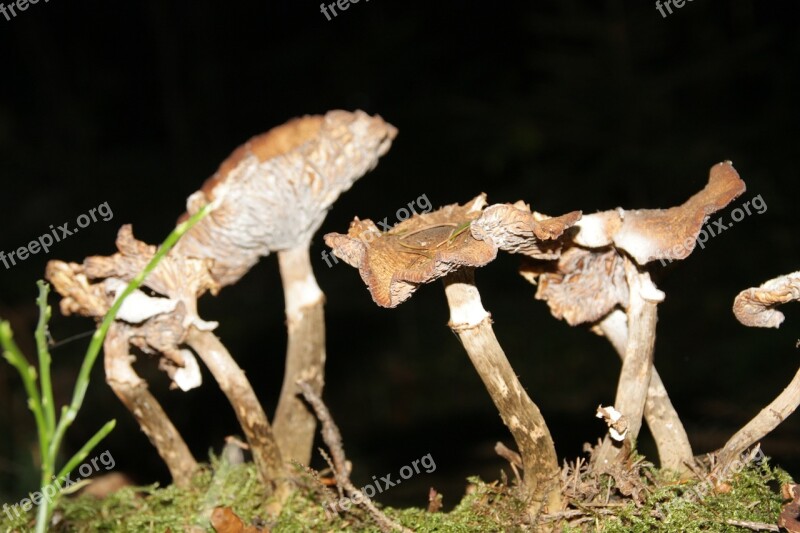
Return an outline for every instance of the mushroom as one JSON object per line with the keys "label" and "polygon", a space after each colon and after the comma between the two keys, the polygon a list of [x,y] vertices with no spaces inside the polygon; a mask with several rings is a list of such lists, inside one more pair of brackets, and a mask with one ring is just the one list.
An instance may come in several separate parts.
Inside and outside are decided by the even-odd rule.
{"label": "mushroom", "polygon": [[[755,288],[751,288],[739,293],[735,299],[733,309],[736,318],[743,324],[750,327],[778,328],[784,320],[784,314],[774,309],[777,305],[800,300],[800,271],[772,279]],[[759,441],[773,430],[800,406],[800,369],[789,384],[777,397],[742,428],[734,434],[716,454],[718,468],[724,468],[735,460],[747,449]]]}
{"label": "mushroom", "polygon": [[284,458],[308,465],[317,421],[298,395],[297,380],[307,381],[318,396],[323,392],[325,356],[324,297],[316,282],[309,257],[310,242],[335,200],[357,180],[376,165],[379,157],[388,151],[398,130],[378,117],[361,112],[331,111],[323,116],[307,116],[295,119],[253,138],[235,150],[221,165],[219,169],[187,202],[187,217],[206,203],[221,196],[225,197],[217,209],[188,232],[176,246],[181,255],[212,260],[211,275],[220,287],[236,282],[263,256],[277,251],[284,292],[288,334],[285,374],[274,422],[274,432]]}
{"label": "mushroom", "polygon": [[[145,279],[144,285],[163,296],[151,297],[138,290],[123,304],[104,347],[107,382],[136,418],[167,464],[177,483],[186,483],[196,465],[179,435],[153,397],[147,391],[146,383],[133,371],[128,345],[135,345],[147,353],[163,353],[161,368],[167,371],[176,386],[186,390],[200,383],[199,369],[191,351],[178,347],[184,344],[190,346],[205,363],[231,404],[250,445],[262,481],[282,498],[288,493],[281,457],[265,413],[243,372],[211,332],[217,324],[203,321],[197,315],[196,299],[208,290],[219,290],[209,271],[210,260],[185,257],[174,248]],[[82,265],[69,265],[56,261],[48,265],[48,278],[64,297],[61,304],[62,310],[102,318],[120,291],[151,260],[157,248],[134,239],[130,225],[120,228],[117,240],[118,253],[108,257],[97,256],[87,258]]]}
{"label": "mushroom", "polygon": [[[129,352],[129,345],[135,329],[123,324],[118,312],[118,320],[110,327],[104,342],[104,365],[107,382],[117,396],[134,416],[142,430],[156,448],[169,470],[174,483],[178,486],[188,486],[198,465],[182,437],[153,395],[149,392],[147,384],[134,370],[131,363],[133,359]],[[93,317],[98,321],[102,320],[113,302],[112,291],[107,291],[104,283],[90,283],[85,273],[82,265],[54,260],[48,263],[46,277],[63,297],[60,303],[61,312],[66,316],[76,314]],[[121,311],[123,316],[143,315],[142,309],[147,306],[141,303],[133,310],[123,304]],[[176,369],[180,368],[175,360],[164,365]],[[184,380],[173,373],[171,377],[175,384]],[[144,293],[138,291],[131,296],[148,298]],[[183,382],[188,389],[192,378]],[[145,333],[138,338],[146,338],[149,333]],[[196,384],[199,377],[199,373],[195,378]]]}
{"label": "mushroom", "polygon": [[[668,209],[614,210],[585,215],[576,224],[577,232],[564,239],[566,248],[556,265],[527,263],[521,270],[524,277],[539,284],[535,298],[546,300],[554,317],[564,319],[570,324],[593,323],[595,332],[607,336],[623,361],[614,407],[626,417],[628,426],[627,438],[633,441],[637,438],[645,414],[659,451],[662,467],[685,473],[693,458],[687,435],[659,377],[653,370],[653,354],[657,316],[656,306],[665,296],[650,280],[647,264],[655,260],[670,261],[687,257],[693,250],[704,223],[710,215],[726,206],[745,190],[745,185],[729,161],[712,166],[707,186],[680,206]],[[594,456],[596,464],[603,465],[614,459],[620,450],[607,438]],[[625,309],[625,317],[618,309]]]}
{"label": "mushroom", "polygon": [[395,226],[388,232],[381,233],[372,221],[354,219],[346,235],[334,233],[325,234],[325,241],[336,256],[358,269],[374,301],[381,307],[393,308],[409,298],[423,284],[442,278],[450,311],[450,327],[457,334],[488,391],[504,422],[513,435],[522,456],[526,496],[531,497],[531,510],[536,511],[544,504],[553,510],[560,506],[557,457],[550,433],[540,411],[522,386],[492,330],[490,314],[482,306],[480,295],[474,281],[474,269],[486,265],[496,257],[497,248],[492,242],[475,238],[469,230],[471,223],[480,216],[486,204],[485,195],[480,195],[464,206],[453,204],[427,214],[417,214]]}

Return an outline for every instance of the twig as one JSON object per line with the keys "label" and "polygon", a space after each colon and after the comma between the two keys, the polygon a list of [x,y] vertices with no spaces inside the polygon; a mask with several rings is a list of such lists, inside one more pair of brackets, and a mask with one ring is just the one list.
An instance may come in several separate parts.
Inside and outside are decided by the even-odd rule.
{"label": "twig", "polygon": [[731,519],[729,519],[724,522],[729,525],[750,529],[756,531],[772,531],[779,532],[780,528],[776,525],[760,522],[750,521],[746,521]]}
{"label": "twig", "polygon": [[495,452],[501,457],[508,461],[513,471],[518,484],[521,485],[522,481],[519,473],[519,469],[523,468],[523,464],[521,456],[516,452],[506,447],[503,443],[498,441],[495,446]]}
{"label": "twig", "polygon": [[521,468],[523,464],[521,456],[516,452],[506,447],[503,443],[498,441],[495,446],[495,452],[501,457],[505,459],[514,466]]}
{"label": "twig", "polygon": [[413,531],[392,520],[376,507],[369,498],[354,486],[350,480],[346,457],[343,448],[340,431],[334,422],[327,408],[321,399],[307,382],[298,380],[297,384],[306,400],[313,408],[321,424],[321,433],[324,441],[330,450],[332,462],[333,473],[338,485],[347,492],[353,503],[363,506],[375,519],[382,531],[397,530],[407,533],[413,533]]}

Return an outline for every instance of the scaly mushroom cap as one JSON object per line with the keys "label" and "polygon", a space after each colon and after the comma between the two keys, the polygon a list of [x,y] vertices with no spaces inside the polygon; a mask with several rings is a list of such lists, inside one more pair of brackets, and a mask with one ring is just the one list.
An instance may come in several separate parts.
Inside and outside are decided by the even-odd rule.
{"label": "scaly mushroom cap", "polygon": [[624,271],[623,258],[613,249],[602,252],[589,251],[578,247],[571,247],[564,251],[556,264],[526,260],[520,268],[521,275],[530,282],[538,285],[535,298],[546,301],[554,318],[563,319],[569,324],[573,325],[600,320],[618,306],[627,308],[629,299],[629,290]]}
{"label": "scaly mushroom cap", "polygon": [[[190,325],[202,329],[214,329],[216,323],[203,321],[196,315],[196,299],[204,291],[218,289],[208,270],[210,260],[182,257],[173,249],[146,278],[144,285],[164,296],[150,296],[139,290],[134,291],[123,303],[117,314],[118,331],[128,342],[148,354],[161,353],[160,368],[168,373],[174,384],[185,391],[200,385],[202,380],[198,365],[192,352],[178,347],[185,341]],[[135,240],[130,225],[120,227],[117,240],[118,253],[108,257],[96,256],[87,258],[82,265],[54,260],[47,264],[46,277],[62,297],[60,308],[64,315],[76,314],[102,319],[130,281],[152,259],[157,247]]]}
{"label": "scaly mushroom cap", "polygon": [[417,214],[395,226],[390,231],[382,233],[371,220],[361,220],[357,218],[352,222],[347,235],[331,233],[325,235],[325,241],[336,256],[358,269],[374,300],[381,307],[393,308],[409,298],[421,284],[431,282],[463,266],[480,267],[496,258],[497,249],[487,242],[473,238],[469,230],[469,224],[481,214],[481,210],[486,204],[485,193],[464,205],[452,204],[430,213]]}
{"label": "scaly mushroom cap", "polygon": [[584,216],[577,224],[581,229],[575,236],[575,243],[590,248],[602,247],[612,244],[617,248],[625,251],[641,265],[660,259],[670,260],[683,259],[693,251],[699,233],[710,215],[722,209],[746,190],[745,183],[740,178],[730,161],[715,164],[711,169],[708,183],[704,188],[680,206],[668,209],[614,210]]}
{"label": "scaly mushroom cap", "polygon": [[355,219],[346,235],[332,233],[325,235],[325,242],[332,248],[335,255],[359,270],[375,302],[382,307],[395,307],[410,297],[420,284],[431,282],[461,267],[480,267],[492,261],[500,249],[522,253],[532,257],[545,258],[558,257],[558,245],[549,246],[539,241],[557,238],[581,216],[579,212],[553,218],[531,212],[525,203],[494,205],[485,209],[487,195],[481,194],[465,205],[451,204],[428,214],[417,214],[382,234],[372,221]]}
{"label": "scaly mushroom cap", "polygon": [[[210,274],[209,270],[213,263],[210,259],[199,259],[185,256],[174,250],[169,253],[147,277],[143,284],[156,292],[173,299],[183,301],[192,312],[195,308],[194,301],[209,290],[214,294],[219,290],[219,286]],[[116,278],[129,282],[143,269],[156,253],[157,247],[135,239],[131,225],[127,224],[120,228],[116,242],[119,252],[111,256],[92,256],[85,259],[83,265],[85,274],[92,279]]]}
{"label": "scaly mushroom cap", "polygon": [[800,271],[792,273],[777,277],[764,283],[758,287],[745,290],[739,293],[735,299],[733,309],[736,318],[743,324],[750,327],[779,327],[784,320],[784,314],[773,307],[792,301],[800,301]]}
{"label": "scaly mushroom cap", "polygon": [[[554,316],[572,325],[600,320],[617,306],[627,307],[629,294],[622,252],[628,253],[640,266],[659,259],[684,259],[690,254],[708,216],[725,207],[745,190],[745,185],[729,161],[712,166],[707,186],[680,206],[667,209],[624,210],[620,208],[583,216],[575,225],[579,230],[563,239],[566,248],[555,268],[550,264],[527,261],[519,272],[532,283],[539,284],[535,298],[546,300]],[[648,299],[659,301],[664,295],[648,282],[644,288]]]}
{"label": "scaly mushroom cap", "polygon": [[498,204],[487,207],[478,219],[472,222],[470,229],[473,236],[478,239],[487,241],[503,251],[522,254],[537,259],[556,259],[560,256],[561,243],[557,239],[580,219],[582,212],[576,211],[557,217],[550,217],[530,210],[530,206],[520,201],[514,204]]}
{"label": "scaly mushroom cap", "polygon": [[261,257],[273,252],[307,244],[323,222],[328,210],[341,193],[349,189],[356,180],[375,167],[379,158],[389,150],[398,130],[378,116],[370,116],[363,112],[330,111],[325,116],[307,116],[295,119],[251,139],[232,153],[202,188],[187,199],[187,217],[207,203],[217,200],[219,205],[211,214],[192,228],[176,246],[183,256],[214,259],[212,274],[222,287],[234,283],[250,269]]}

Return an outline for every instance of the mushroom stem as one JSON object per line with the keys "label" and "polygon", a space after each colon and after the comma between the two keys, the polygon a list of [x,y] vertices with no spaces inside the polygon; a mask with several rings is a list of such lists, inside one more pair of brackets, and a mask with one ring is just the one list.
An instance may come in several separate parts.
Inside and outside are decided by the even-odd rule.
{"label": "mushroom stem", "polygon": [[525,391],[493,332],[490,315],[482,306],[480,295],[474,283],[474,272],[472,268],[463,268],[446,276],[443,281],[451,315],[449,326],[457,334],[497,408],[505,425],[510,429],[522,457],[525,489],[531,498],[531,511],[537,513],[545,504],[550,512],[561,508],[561,500],[558,479],[559,470],[557,456],[552,438],[541,412]]}
{"label": "mushroom stem", "polygon": [[[633,443],[638,436],[641,426],[652,373],[657,317],[657,303],[663,300],[664,294],[655,288],[647,272],[642,272],[631,260],[625,257],[625,273],[630,290],[627,316],[629,328],[625,352],[619,379],[614,407],[626,417],[628,422],[627,438]],[[607,465],[616,458],[621,448],[615,447],[607,436],[595,456],[595,465]]]}
{"label": "mushroom stem", "polygon": [[305,381],[317,396],[321,396],[324,383],[324,368],[326,356],[325,345],[324,296],[315,279],[311,265],[308,245],[277,252],[285,299],[285,309],[288,333],[288,341],[284,379],[274,420],[274,433],[283,457],[306,465],[310,462],[316,426],[316,417],[301,399],[297,381]]}
{"label": "mushroom stem", "polygon": [[[687,473],[692,472],[687,465],[693,463],[693,452],[685,429],[670,399],[663,382],[653,365],[644,411],[644,417],[657,446],[661,467],[681,473]],[[623,361],[626,355],[628,335],[626,315],[618,309],[612,312],[597,324],[598,328],[609,341]]]}
{"label": "mushroom stem", "polygon": [[198,466],[187,445],[158,402],[148,389],[147,383],[141,379],[131,366],[132,357],[128,350],[128,340],[116,324],[112,324],[104,341],[104,362],[106,381],[120,400],[136,419],[140,427],[156,449],[168,468],[174,484],[180,487],[186,487],[190,484],[192,477]]}
{"label": "mushroom stem", "polygon": [[717,453],[718,464],[725,465],[737,458],[747,449],[759,441],[773,430],[798,408],[800,404],[800,370],[798,370],[791,382],[768,406],[763,409],[741,429],[735,433]]}
{"label": "mushroom stem", "polygon": [[186,340],[186,344],[193,349],[206,365],[232,406],[249,444],[257,468],[262,481],[268,487],[274,490],[274,494],[280,499],[287,495],[289,490],[281,455],[273,435],[272,430],[265,413],[244,373],[218,338],[211,331],[202,331],[190,326]]}

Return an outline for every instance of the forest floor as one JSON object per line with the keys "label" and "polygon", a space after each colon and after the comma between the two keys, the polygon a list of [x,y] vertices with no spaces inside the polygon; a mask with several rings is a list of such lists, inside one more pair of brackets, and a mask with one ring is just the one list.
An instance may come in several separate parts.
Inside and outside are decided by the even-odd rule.
{"label": "forest floor", "polygon": [[[777,531],[782,512],[785,519],[789,508],[784,497],[792,479],[781,468],[773,467],[760,452],[748,454],[724,480],[710,474],[709,466],[699,467],[693,480],[680,480],[671,473],[663,472],[636,454],[609,472],[597,473],[590,462],[581,459],[563,466],[560,480],[565,509],[530,517],[519,495],[516,480],[503,479],[488,483],[473,477],[467,480],[466,496],[451,512],[441,512],[441,496],[431,489],[428,509],[382,507],[383,518],[359,504],[349,505],[346,511],[335,505],[342,500],[331,478],[306,468],[296,468],[296,490],[276,518],[268,513],[263,488],[251,463],[231,464],[216,458],[203,468],[189,488],[148,486],[124,488],[100,500],[89,496],[64,497],[56,513],[57,525],[51,530],[82,532],[109,531],[205,531],[254,533],[272,531],[387,531],[392,522],[410,530],[422,532],[525,531],[593,531],[618,532],[681,531]],[[32,527],[32,513],[12,522],[0,514],[0,532],[25,531]]]}

